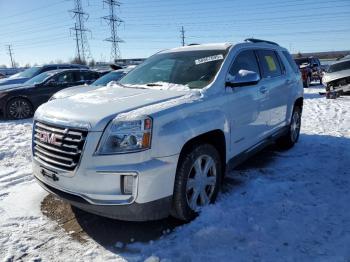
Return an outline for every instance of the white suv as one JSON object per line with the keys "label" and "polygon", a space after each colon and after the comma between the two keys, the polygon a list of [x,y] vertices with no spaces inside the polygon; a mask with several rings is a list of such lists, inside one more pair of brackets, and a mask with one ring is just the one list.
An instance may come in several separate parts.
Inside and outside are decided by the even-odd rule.
{"label": "white suv", "polygon": [[117,219],[138,221],[160,219],[170,215],[183,220],[189,220],[196,216],[202,207],[214,202],[220,188],[225,172],[264,146],[276,141],[285,147],[291,147],[298,141],[303,103],[303,87],[299,71],[287,50],[272,42],[248,38],[243,44],[224,44],[193,45],[160,52],[151,57],[115,84],[81,93],[62,99],[53,100],[43,105],[36,111],[33,127],[33,170],[38,182],[47,190],[70,202],[74,206],[93,213]]}

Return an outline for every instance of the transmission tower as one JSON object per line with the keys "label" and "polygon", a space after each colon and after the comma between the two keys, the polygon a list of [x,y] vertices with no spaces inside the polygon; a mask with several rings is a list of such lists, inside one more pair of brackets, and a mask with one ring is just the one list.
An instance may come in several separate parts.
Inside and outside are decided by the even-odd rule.
{"label": "transmission tower", "polygon": [[183,26],[182,26],[180,31],[181,33],[181,40],[182,46],[185,46],[185,31]]}
{"label": "transmission tower", "polygon": [[5,46],[7,47],[9,56],[10,56],[12,68],[13,68],[17,67],[15,66],[15,62],[13,56],[12,46],[10,45]]}
{"label": "transmission tower", "polygon": [[109,15],[107,16],[102,17],[102,19],[106,20],[108,24],[110,27],[111,32],[111,36],[110,37],[105,39],[105,41],[111,42],[112,45],[111,50],[111,60],[115,60],[120,58],[122,56],[121,55],[119,47],[119,43],[125,42],[118,36],[118,28],[123,21],[123,20],[118,17],[116,13],[116,7],[120,7],[121,3],[117,0],[103,0],[103,3],[107,4],[109,7]]}
{"label": "transmission tower", "polygon": [[75,24],[73,28],[69,28],[74,32],[74,39],[76,42],[76,55],[80,62],[85,62],[87,58],[90,58],[91,56],[89,47],[86,33],[91,31],[86,28],[85,27],[84,23],[88,20],[89,16],[88,14],[83,11],[81,0],[74,0],[74,5],[75,5],[74,9],[69,11],[73,14],[73,18],[75,18]]}

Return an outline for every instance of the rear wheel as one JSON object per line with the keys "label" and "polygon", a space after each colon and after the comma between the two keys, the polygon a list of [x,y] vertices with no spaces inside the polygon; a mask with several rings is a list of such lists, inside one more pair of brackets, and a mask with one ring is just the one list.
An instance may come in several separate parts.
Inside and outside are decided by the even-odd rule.
{"label": "rear wheel", "polygon": [[8,102],[6,109],[6,114],[7,118],[12,119],[21,119],[30,118],[33,114],[33,108],[31,104],[27,99],[19,98],[14,98]]}
{"label": "rear wheel", "polygon": [[175,217],[182,220],[188,221],[194,218],[198,214],[202,207],[206,206],[214,202],[218,193],[222,177],[222,165],[218,151],[216,150],[214,146],[207,144],[193,146],[192,149],[182,154],[180,158],[177,170],[174,188],[173,201],[171,214]]}
{"label": "rear wheel", "polygon": [[295,106],[294,110],[293,111],[292,117],[287,134],[283,136],[277,140],[277,145],[284,149],[288,149],[294,146],[294,144],[298,141],[300,133],[301,123],[301,109],[299,106]]}

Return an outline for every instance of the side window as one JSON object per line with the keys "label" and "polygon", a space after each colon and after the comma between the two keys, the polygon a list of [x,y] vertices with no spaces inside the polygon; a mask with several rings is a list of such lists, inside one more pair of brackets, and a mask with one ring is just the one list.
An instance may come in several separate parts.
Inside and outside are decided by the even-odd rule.
{"label": "side window", "polygon": [[262,74],[264,78],[273,77],[277,77],[282,75],[282,71],[277,57],[275,52],[271,50],[257,50],[259,60],[262,70]]}
{"label": "side window", "polygon": [[64,72],[66,73],[62,73],[55,77],[54,78],[56,83],[61,84],[66,84],[75,82],[74,79],[74,73],[72,72]]}
{"label": "side window", "polygon": [[275,52],[275,54],[279,62],[282,72],[282,74],[285,74],[286,72],[286,68],[279,54],[277,53],[279,52]]}
{"label": "side window", "polygon": [[238,54],[233,63],[229,71],[230,75],[235,76],[241,70],[243,70],[255,72],[259,74],[260,76],[260,72],[257,60],[255,54],[253,50],[246,50]]}
{"label": "side window", "polygon": [[290,54],[289,52],[285,51],[282,52],[285,57],[287,60],[289,64],[293,70],[294,72],[298,74],[299,73],[299,69],[294,60]]}
{"label": "side window", "polygon": [[44,67],[42,70],[42,72],[51,71],[52,70],[56,70],[57,68],[57,66],[46,66],[48,67]]}
{"label": "side window", "polygon": [[79,80],[82,81],[90,81],[95,79],[94,77],[94,73],[92,72],[87,72],[81,71],[79,72],[78,73],[78,82]]}

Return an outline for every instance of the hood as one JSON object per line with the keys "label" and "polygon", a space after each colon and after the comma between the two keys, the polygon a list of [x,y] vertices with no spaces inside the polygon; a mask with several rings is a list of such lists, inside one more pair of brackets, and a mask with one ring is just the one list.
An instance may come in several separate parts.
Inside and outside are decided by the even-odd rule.
{"label": "hood", "polygon": [[77,94],[85,92],[94,90],[98,88],[101,88],[101,86],[94,86],[82,85],[78,85],[80,86],[75,86],[67,88],[64,89],[54,94],[53,97],[55,99],[61,99],[69,97],[74,95]]}
{"label": "hood", "polygon": [[77,94],[66,98],[53,100],[46,103],[39,107],[35,114],[35,119],[41,120],[52,123],[75,127],[82,127],[90,129],[90,131],[103,131],[109,121],[119,114],[128,112],[148,106],[167,101],[172,99],[181,97],[189,93],[189,91],[156,90],[148,89],[124,88],[112,86],[114,87],[103,87],[93,90]]}
{"label": "hood", "polygon": [[328,83],[335,80],[350,76],[350,69],[346,69],[348,70],[344,70],[330,73],[328,72],[325,73],[323,77],[323,81],[324,83]]}
{"label": "hood", "polygon": [[30,85],[16,84],[11,84],[7,85],[4,85],[0,86],[0,92],[5,91],[9,91],[21,89],[30,88],[34,87],[34,85]]}
{"label": "hood", "polygon": [[0,82],[0,86],[5,85],[16,84],[20,84],[25,82],[30,79],[28,78],[4,78],[6,79],[1,79]]}

